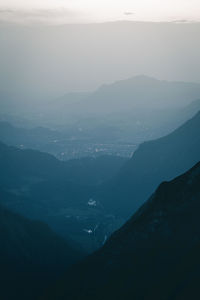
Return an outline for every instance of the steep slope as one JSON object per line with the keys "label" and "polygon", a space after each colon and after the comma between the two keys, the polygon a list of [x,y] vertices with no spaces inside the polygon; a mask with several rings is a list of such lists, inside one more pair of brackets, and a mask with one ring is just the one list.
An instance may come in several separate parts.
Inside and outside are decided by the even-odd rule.
{"label": "steep slope", "polygon": [[0,240],[1,244],[0,251],[0,269],[1,285],[0,298],[5,300],[8,299],[35,299],[44,288],[64,272],[66,268],[80,260],[85,254],[80,250],[75,249],[64,240],[58,236],[44,223],[37,221],[31,221],[21,216],[11,212],[1,206],[0,207]]}
{"label": "steep slope", "polygon": [[171,181],[162,183],[151,197],[121,229],[113,234],[103,248],[77,266],[73,268],[63,281],[58,284],[53,293],[49,294],[45,299],[77,299],[110,299],[137,299],[180,300],[193,298],[198,299],[200,295],[199,281],[200,275],[200,222],[199,218],[200,208],[200,162],[196,166],[186,173]]}
{"label": "steep slope", "polygon": [[200,123],[200,111],[190,120],[170,134],[162,138],[148,142],[143,143],[134,154],[131,160],[126,163],[115,180],[111,183],[112,187],[108,186],[96,197],[101,200],[104,205],[114,210],[120,214],[129,215],[142,204],[162,181],[169,180],[179,175],[187,170],[200,160],[200,137],[199,133]]}

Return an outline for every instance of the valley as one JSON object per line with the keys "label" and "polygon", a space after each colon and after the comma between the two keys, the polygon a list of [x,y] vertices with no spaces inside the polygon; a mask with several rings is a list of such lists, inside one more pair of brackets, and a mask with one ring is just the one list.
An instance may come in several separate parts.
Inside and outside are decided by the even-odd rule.
{"label": "valley", "polygon": [[0,300],[196,300],[200,299],[200,218],[200,73],[199,6],[198,1],[179,0],[165,1],[144,0],[107,2],[95,0],[91,1],[21,0],[9,1],[3,0],[0,4]]}

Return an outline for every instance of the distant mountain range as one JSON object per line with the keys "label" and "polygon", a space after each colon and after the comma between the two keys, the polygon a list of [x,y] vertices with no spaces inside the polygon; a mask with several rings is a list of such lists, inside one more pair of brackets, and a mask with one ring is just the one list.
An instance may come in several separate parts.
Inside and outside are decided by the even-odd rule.
{"label": "distant mountain range", "polygon": [[200,222],[199,218],[200,208],[200,162],[196,166],[186,173],[169,182],[163,182],[151,197],[121,229],[114,233],[104,246],[104,247],[81,263],[70,270],[63,280],[49,293],[45,299],[52,300],[57,299],[61,300],[68,299],[84,300],[111,299],[123,300],[124,299],[175,300],[198,299],[200,296],[199,284],[200,272],[200,258],[199,254],[200,246]]}
{"label": "distant mountain range", "polygon": [[[108,85],[104,85],[97,90],[88,95],[84,95],[82,99],[78,101],[69,99],[69,94],[66,95],[66,101],[64,95],[60,100],[58,99],[46,106],[43,115],[48,124],[49,120],[55,124],[59,124],[67,128],[81,129],[81,136],[86,137],[96,136],[100,140],[120,141],[131,142],[138,144],[144,141],[158,138],[171,132],[195,114],[200,108],[200,91],[200,84],[196,83],[178,82],[163,81],[153,78],[145,76],[137,76],[128,79],[119,81]],[[78,99],[81,94],[77,94]]]}
{"label": "distant mountain range", "polygon": [[[133,22],[125,21],[89,24],[66,24],[62,26],[47,26],[43,24],[36,26],[26,26],[22,24],[0,24],[0,42],[2,46],[0,60],[2,68],[0,86],[0,90],[6,90],[35,97],[56,97],[65,91],[84,90],[93,90],[100,84],[113,82],[121,78],[127,78],[137,74],[145,74],[159,78],[167,78],[175,80],[179,78],[186,81],[199,81],[200,76],[199,69],[199,57],[200,47],[198,40],[200,27],[199,22],[177,22],[177,18],[172,18],[173,22]],[[8,50],[13,40],[13,34],[16,38],[16,45],[13,45],[13,52]],[[17,51],[21,54],[21,59],[16,60],[15,55]],[[12,76],[10,76],[10,65],[12,61]],[[56,45],[55,49],[52,45]]]}
{"label": "distant mountain range", "polygon": [[141,75],[118,81],[111,84],[105,84],[93,92],[78,92],[68,93],[59,98],[58,96],[55,100],[23,100],[7,94],[3,92],[0,93],[0,102],[1,114],[20,115],[20,111],[23,116],[26,111],[27,117],[31,115],[31,121],[35,120],[36,121],[50,122],[50,116],[52,119],[52,123],[64,124],[73,123],[73,119],[77,120],[76,116],[85,118],[101,115],[107,116],[112,115],[117,115],[130,112],[139,114],[143,112],[157,110],[155,111],[169,110],[186,106],[200,97],[200,83],[159,80],[152,77]]}
{"label": "distant mountain range", "polygon": [[105,185],[96,197],[104,205],[118,214],[129,216],[137,209],[162,181],[170,180],[184,172],[200,160],[200,137],[199,133],[200,123],[200,111],[190,120],[170,134],[162,138],[141,144],[132,157],[122,168],[117,176],[106,187]]}
{"label": "distant mountain range", "polygon": [[64,240],[56,235],[47,225],[39,221],[31,221],[0,206],[0,239],[1,243],[0,252],[0,271],[1,283],[0,298],[5,300],[20,299],[31,299],[35,300],[39,294],[41,294],[45,287],[50,284],[65,272],[68,267],[82,259],[85,254],[80,249],[74,248]]}
{"label": "distant mountain range", "polygon": [[[82,149],[83,145],[93,144],[97,143],[104,144],[125,144],[127,143],[137,145],[145,141],[158,138],[171,132],[181,125],[200,110],[200,84],[196,83],[175,82],[163,81],[145,76],[137,76],[129,79],[120,81],[109,85],[104,85],[96,91],[89,93],[72,93],[57,99],[53,101],[37,103],[30,106],[29,102],[24,103],[22,112],[13,105],[10,106],[10,114],[6,113],[2,114],[4,110],[2,106],[0,119],[3,121],[0,124],[0,140],[10,145],[27,147],[49,152],[61,158],[61,153],[65,152],[67,148],[72,149],[68,155],[71,159],[71,154],[76,151],[75,147],[77,144],[78,149]],[[12,128],[8,123],[18,125]],[[31,121],[24,121],[24,115],[25,117]],[[80,150],[80,156],[85,156]],[[31,126],[37,128],[26,128]],[[47,128],[55,128],[51,130]],[[21,116],[22,121],[19,121]]]}
{"label": "distant mountain range", "polygon": [[[116,127],[117,121],[129,122],[132,116],[132,127],[134,127],[136,123],[140,122],[145,126],[149,126],[153,125],[154,117],[159,123],[159,113],[167,120],[167,116],[169,117],[173,110],[182,108],[190,104],[197,99],[200,99],[200,84],[198,83],[176,82],[164,81],[146,76],[136,76],[131,78],[130,78],[102,86],[97,90],[88,94],[79,94],[81,93],[68,94],[49,103],[45,106],[45,110],[42,116],[46,119],[51,118],[52,122],[63,124],[69,122],[82,124],[84,129],[84,124],[83,120],[88,123],[89,121],[96,125],[101,124],[103,118],[105,124],[115,125]],[[93,120],[94,116],[97,119],[96,124]],[[110,118],[110,122],[108,122],[108,118]]]}
{"label": "distant mountain range", "polygon": [[[200,98],[200,84],[198,83],[176,82],[164,81],[146,76],[136,76],[128,79],[115,82],[116,83],[101,86],[97,91],[90,93],[88,97],[83,96],[85,99],[75,103],[73,111],[72,100],[67,107],[67,100],[66,103],[66,109],[69,108],[67,113],[82,114],[93,114],[97,115],[102,114],[108,114],[121,113],[133,110],[159,110],[186,106],[196,99]],[[57,100],[54,107],[59,104],[59,100]],[[62,106],[63,104],[63,97],[62,99]]]}

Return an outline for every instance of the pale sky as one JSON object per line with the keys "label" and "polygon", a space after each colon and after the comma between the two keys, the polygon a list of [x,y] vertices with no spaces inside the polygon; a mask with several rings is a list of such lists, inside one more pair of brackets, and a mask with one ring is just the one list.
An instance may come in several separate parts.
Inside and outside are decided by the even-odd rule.
{"label": "pale sky", "polygon": [[200,21],[200,0],[0,0],[0,21],[47,21],[51,22],[54,21],[62,23],[99,22],[121,20],[146,21]]}

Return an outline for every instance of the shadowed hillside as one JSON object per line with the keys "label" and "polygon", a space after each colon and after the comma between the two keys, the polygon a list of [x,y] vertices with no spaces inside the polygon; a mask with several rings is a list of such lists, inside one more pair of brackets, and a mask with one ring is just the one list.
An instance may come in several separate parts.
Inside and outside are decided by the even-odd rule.
{"label": "shadowed hillside", "polygon": [[67,238],[69,237],[77,242],[82,244],[86,251],[93,251],[102,245],[107,237],[124,221],[105,211],[104,207],[97,201],[93,200],[92,195],[97,185],[117,172],[124,160],[119,158],[106,156],[95,159],[89,158],[65,162],[57,160],[54,156],[33,150],[23,150],[0,143],[0,203],[13,210],[29,218],[42,220],[46,222],[58,233]]}
{"label": "shadowed hillside", "polygon": [[133,211],[137,209],[162,181],[169,180],[179,175],[187,170],[200,160],[200,137],[199,133],[200,123],[200,111],[190,120],[170,134],[162,138],[141,144],[131,159],[124,165],[116,178],[111,184],[112,188],[108,185],[107,186],[98,197],[102,199],[102,203],[120,214],[130,215]]}
{"label": "shadowed hillside", "polygon": [[200,265],[200,258],[199,254],[200,244],[200,223],[199,219],[200,205],[200,165],[199,163],[185,174],[169,182],[162,183],[151,197],[123,227],[112,235],[103,248],[87,259],[82,263],[71,269],[69,273],[65,277],[45,299],[70,299],[94,299],[120,299],[137,299],[180,300],[194,298],[199,298],[200,294],[199,283],[200,273],[199,269]]}
{"label": "shadowed hillside", "polygon": [[17,214],[10,212],[6,209],[0,206],[0,239],[1,243],[0,252],[0,269],[1,285],[0,298],[5,300],[20,299],[31,299],[35,300],[45,287],[62,275],[65,270],[71,265],[82,259],[85,254],[80,250],[77,249],[55,234],[46,224],[38,221],[31,221]]}

